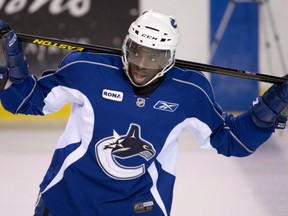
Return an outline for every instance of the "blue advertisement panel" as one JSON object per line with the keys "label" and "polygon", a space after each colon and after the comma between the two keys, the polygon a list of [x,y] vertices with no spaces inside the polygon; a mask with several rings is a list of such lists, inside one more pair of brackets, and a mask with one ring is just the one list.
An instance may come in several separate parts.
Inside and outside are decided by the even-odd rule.
{"label": "blue advertisement panel", "polygon": [[[258,5],[252,1],[241,2],[225,0],[210,0],[210,24],[211,59],[210,63],[216,65],[254,72],[258,72]],[[225,111],[240,111],[245,110],[250,106],[252,101],[258,94],[258,82],[250,80],[214,74],[211,78],[211,82],[214,88],[217,101]]]}

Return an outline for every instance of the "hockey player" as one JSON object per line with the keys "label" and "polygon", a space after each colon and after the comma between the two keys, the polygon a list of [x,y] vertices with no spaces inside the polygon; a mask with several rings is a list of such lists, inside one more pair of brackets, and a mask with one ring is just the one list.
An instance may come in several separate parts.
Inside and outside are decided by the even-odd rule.
{"label": "hockey player", "polygon": [[46,71],[38,78],[29,74],[25,56],[15,33],[6,22],[0,20],[0,31],[7,58],[7,67],[2,68],[2,79],[7,79],[6,89],[1,92],[2,105],[9,111],[15,114],[45,115],[55,112],[68,102],[72,102],[71,113],[65,130],[58,142],[50,165],[40,187],[40,196],[35,211],[35,215],[70,216],[87,216],[142,215],[151,216],[170,215],[175,177],[175,166],[179,133],[186,128],[195,134],[201,147],[214,150],[222,155],[242,157],[252,154],[265,141],[269,138],[276,128],[284,128],[287,117],[280,114],[288,102],[288,83],[279,86],[273,85],[264,95],[257,98],[249,110],[235,117],[222,111],[221,107],[215,102],[212,88],[203,74],[197,71],[190,71],[173,66],[175,61],[175,53],[179,40],[178,26],[174,18],[154,11],[147,11],[131,24],[128,34],[124,41],[122,58],[114,55],[73,52],[65,57],[60,63],[58,69]]}

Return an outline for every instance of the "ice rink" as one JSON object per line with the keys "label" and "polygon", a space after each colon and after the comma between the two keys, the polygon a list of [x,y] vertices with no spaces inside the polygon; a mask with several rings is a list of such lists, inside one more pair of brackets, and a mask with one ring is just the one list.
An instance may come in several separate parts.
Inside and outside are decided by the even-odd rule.
{"label": "ice rink", "polygon": [[[202,216],[241,216],[245,215],[262,216],[288,216],[288,202],[288,129],[283,131],[279,131],[253,155],[245,158],[227,158],[206,150],[199,149],[192,135],[185,133],[181,136],[178,160],[177,176],[172,216],[189,216],[193,215]],[[64,124],[53,124],[41,122],[40,123],[6,124],[0,124],[0,169],[1,173],[0,182],[0,215],[6,216],[33,215],[33,211],[38,192],[38,186],[49,164],[56,141],[64,128]]]}

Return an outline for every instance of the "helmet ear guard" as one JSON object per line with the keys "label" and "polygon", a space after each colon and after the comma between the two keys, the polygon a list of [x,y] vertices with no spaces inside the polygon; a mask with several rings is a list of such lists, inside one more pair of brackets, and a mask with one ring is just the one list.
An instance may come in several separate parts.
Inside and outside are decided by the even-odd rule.
{"label": "helmet ear guard", "polygon": [[175,61],[175,56],[176,48],[179,42],[180,36],[178,27],[175,20],[173,16],[168,16],[151,10],[145,12],[134,21],[129,27],[128,34],[125,39],[123,43],[122,50],[123,52],[122,59],[124,67],[126,73],[133,85],[138,86],[133,82],[128,73],[129,67],[128,50],[129,44],[131,41],[141,46],[157,50],[166,50],[170,52],[170,58],[165,66],[147,83],[141,86],[147,85],[157,78],[162,76],[174,65]]}

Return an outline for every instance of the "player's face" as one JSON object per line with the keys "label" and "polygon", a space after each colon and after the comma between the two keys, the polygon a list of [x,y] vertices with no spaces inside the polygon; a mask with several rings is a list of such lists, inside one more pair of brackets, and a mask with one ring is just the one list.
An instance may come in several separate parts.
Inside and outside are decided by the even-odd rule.
{"label": "player's face", "polygon": [[170,58],[170,52],[165,50],[159,50],[141,46],[135,43],[133,43],[127,48],[128,53],[129,71],[129,75],[135,84],[142,85],[146,84],[149,81],[158,73],[164,68],[168,65],[168,62]]}
{"label": "player's face", "polygon": [[155,75],[161,71],[162,70],[156,69],[148,69],[144,67],[139,66],[132,63],[130,63],[129,68],[129,74],[134,83],[138,85],[143,85],[145,84],[152,79]]}

